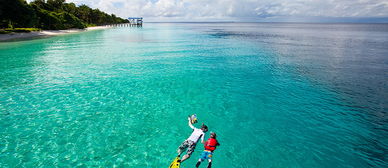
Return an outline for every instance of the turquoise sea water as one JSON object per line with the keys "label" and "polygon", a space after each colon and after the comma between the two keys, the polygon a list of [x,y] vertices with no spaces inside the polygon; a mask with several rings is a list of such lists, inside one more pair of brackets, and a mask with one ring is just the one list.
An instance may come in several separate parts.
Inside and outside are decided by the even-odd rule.
{"label": "turquoise sea water", "polygon": [[[176,155],[176,150],[180,143],[190,135],[191,130],[187,125],[187,115],[196,113],[199,118],[199,124],[204,123],[217,134],[221,145],[214,154],[213,168],[280,167],[383,167],[387,165],[388,145],[388,24],[292,24],[222,23],[145,23],[143,27],[121,27],[26,41],[0,43],[0,167],[167,167]],[[198,145],[192,157],[182,167],[194,167],[203,147]],[[200,167],[207,167],[205,162]]]}

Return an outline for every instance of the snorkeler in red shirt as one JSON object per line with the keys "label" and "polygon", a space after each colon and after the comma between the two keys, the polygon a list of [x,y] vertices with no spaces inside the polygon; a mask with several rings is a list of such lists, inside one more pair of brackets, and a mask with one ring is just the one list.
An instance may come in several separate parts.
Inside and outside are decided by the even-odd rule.
{"label": "snorkeler in red shirt", "polygon": [[213,153],[216,148],[216,147],[220,145],[216,139],[216,135],[213,131],[211,134],[210,132],[210,138],[206,141],[204,146],[205,150],[202,153],[196,165],[196,168],[198,168],[202,161],[208,159],[208,167],[206,168],[211,168],[212,162],[212,157]]}

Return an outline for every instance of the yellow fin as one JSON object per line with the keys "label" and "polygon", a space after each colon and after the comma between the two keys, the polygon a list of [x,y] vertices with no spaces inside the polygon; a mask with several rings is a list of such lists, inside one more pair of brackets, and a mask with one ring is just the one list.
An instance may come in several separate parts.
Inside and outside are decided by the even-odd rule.
{"label": "yellow fin", "polygon": [[181,158],[180,157],[176,157],[172,163],[170,164],[169,168],[180,168],[180,162],[177,161]]}

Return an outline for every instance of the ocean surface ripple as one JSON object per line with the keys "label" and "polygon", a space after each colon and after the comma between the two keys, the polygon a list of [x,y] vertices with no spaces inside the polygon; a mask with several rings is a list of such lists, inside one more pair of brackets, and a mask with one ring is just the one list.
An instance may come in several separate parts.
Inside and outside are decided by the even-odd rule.
{"label": "ocean surface ripple", "polygon": [[[200,123],[208,124],[210,131],[216,132],[221,145],[215,152],[213,167],[217,168],[234,167],[383,167],[388,165],[388,28],[388,24],[318,24],[264,23],[145,23],[143,27],[121,27],[26,41],[0,43],[0,167],[167,167],[176,154],[176,149],[191,131],[187,124],[187,115],[197,113]],[[198,145],[191,159],[184,163],[181,167],[193,167],[203,149],[202,145]]]}

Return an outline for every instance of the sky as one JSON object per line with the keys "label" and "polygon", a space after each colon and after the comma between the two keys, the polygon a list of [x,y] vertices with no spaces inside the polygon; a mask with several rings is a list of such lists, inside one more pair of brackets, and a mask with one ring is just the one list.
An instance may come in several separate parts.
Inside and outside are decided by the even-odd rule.
{"label": "sky", "polygon": [[332,21],[367,22],[388,22],[388,0],[66,0],[66,2],[73,2],[78,5],[85,4],[93,8],[98,8],[103,11],[109,13],[113,13],[121,17],[144,17],[146,21],[242,21],[301,21],[312,22],[317,21],[328,22]]}

